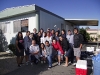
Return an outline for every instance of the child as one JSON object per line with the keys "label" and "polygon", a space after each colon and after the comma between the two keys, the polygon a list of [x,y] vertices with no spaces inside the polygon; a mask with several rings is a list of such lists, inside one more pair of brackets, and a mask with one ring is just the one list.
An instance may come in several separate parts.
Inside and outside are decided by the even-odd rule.
{"label": "child", "polygon": [[41,44],[41,48],[40,46],[41,54],[41,63],[46,63],[46,58],[47,56],[45,46],[42,42]]}
{"label": "child", "polygon": [[48,69],[50,69],[52,66],[52,47],[49,43],[49,41],[47,41],[45,42],[46,48],[47,58],[49,65]]}

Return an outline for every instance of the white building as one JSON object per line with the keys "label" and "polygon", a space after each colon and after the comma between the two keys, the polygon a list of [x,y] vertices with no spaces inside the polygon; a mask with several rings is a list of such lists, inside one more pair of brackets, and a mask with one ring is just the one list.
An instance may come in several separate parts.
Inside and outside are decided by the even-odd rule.
{"label": "white building", "polygon": [[[36,28],[37,28],[38,31],[41,27],[42,28],[46,31],[47,28],[54,29],[60,28],[61,29],[59,30],[64,29],[67,31],[68,29],[73,30],[74,27],[77,26],[86,24],[86,26],[88,21],[84,20],[86,21],[75,20],[71,20],[65,19],[53,13],[38,6],[34,4],[32,5],[28,5],[16,7],[8,8],[0,12],[0,29],[2,30],[3,34],[5,37],[7,41],[7,44],[14,43],[16,34],[20,31],[22,31],[24,36],[25,36],[25,33],[28,29],[31,32],[33,32],[33,29]],[[96,19],[96,24],[94,25],[98,25],[97,22],[98,22]],[[54,27],[54,25],[57,25],[57,27]]]}

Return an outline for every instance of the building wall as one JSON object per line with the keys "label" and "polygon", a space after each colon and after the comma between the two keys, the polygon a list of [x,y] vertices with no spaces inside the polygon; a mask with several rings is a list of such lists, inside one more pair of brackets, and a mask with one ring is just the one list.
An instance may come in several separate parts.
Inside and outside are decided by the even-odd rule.
{"label": "building wall", "polygon": [[[0,20],[0,23],[10,22],[7,24],[7,32],[3,34],[6,38],[8,44],[13,43],[15,43],[15,38],[18,32],[14,33],[14,27],[13,29],[14,25],[13,27],[13,21],[21,20],[28,19],[28,30],[32,32],[33,32],[33,28],[36,28],[36,19],[35,15],[37,14],[33,13],[32,14],[22,15],[16,17],[10,18],[4,20]],[[26,34],[25,31],[24,33],[23,31],[23,38]]]}
{"label": "building wall", "polygon": [[70,24],[72,23],[66,22],[66,32],[69,30],[73,31],[72,32],[73,34],[74,25]]}
{"label": "building wall", "polygon": [[[47,28],[58,30],[56,29],[58,28],[62,29],[60,28],[64,29],[62,28],[67,29],[65,27],[65,23],[64,19],[62,19],[50,14],[43,11],[40,11],[40,28],[43,28],[46,32]],[[56,25],[57,25],[57,27],[53,27]],[[62,26],[61,27],[61,25],[62,25]]]}

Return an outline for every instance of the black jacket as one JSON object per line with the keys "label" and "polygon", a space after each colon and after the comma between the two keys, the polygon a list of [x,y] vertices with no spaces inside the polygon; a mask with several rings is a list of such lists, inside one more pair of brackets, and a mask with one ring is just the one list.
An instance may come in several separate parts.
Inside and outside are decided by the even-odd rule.
{"label": "black jacket", "polygon": [[70,47],[69,42],[68,43],[67,38],[65,38],[61,41],[60,42],[60,43],[64,51],[68,51]]}
{"label": "black jacket", "polygon": [[74,37],[74,48],[79,48],[80,46],[81,43],[82,45],[84,38],[83,40],[83,36],[80,34],[75,34]]}

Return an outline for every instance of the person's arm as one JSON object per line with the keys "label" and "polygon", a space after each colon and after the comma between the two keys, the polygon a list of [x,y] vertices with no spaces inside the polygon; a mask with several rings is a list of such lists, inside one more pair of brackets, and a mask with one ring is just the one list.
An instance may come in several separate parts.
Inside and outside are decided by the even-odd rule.
{"label": "person's arm", "polygon": [[49,42],[51,45],[52,41],[52,37],[50,37],[50,40]]}
{"label": "person's arm", "polygon": [[35,53],[33,50],[32,46],[30,46],[30,53],[33,55],[37,54],[37,50]]}
{"label": "person's arm", "polygon": [[37,46],[37,48],[36,52],[33,53],[34,55],[39,53],[39,46]]}
{"label": "person's arm", "polygon": [[26,38],[24,36],[24,47],[26,51],[27,47],[26,49],[27,46],[26,43],[27,45],[26,40]]}
{"label": "person's arm", "polygon": [[42,44],[43,42],[43,38],[41,36],[40,41]]}
{"label": "person's arm", "polygon": [[21,52],[21,51],[18,46],[18,40],[16,40],[16,47],[19,52]]}
{"label": "person's arm", "polygon": [[83,43],[83,37],[80,33],[80,49],[82,49]]}
{"label": "person's arm", "polygon": [[53,48],[54,47],[50,46],[50,55],[52,55],[52,52]]}

